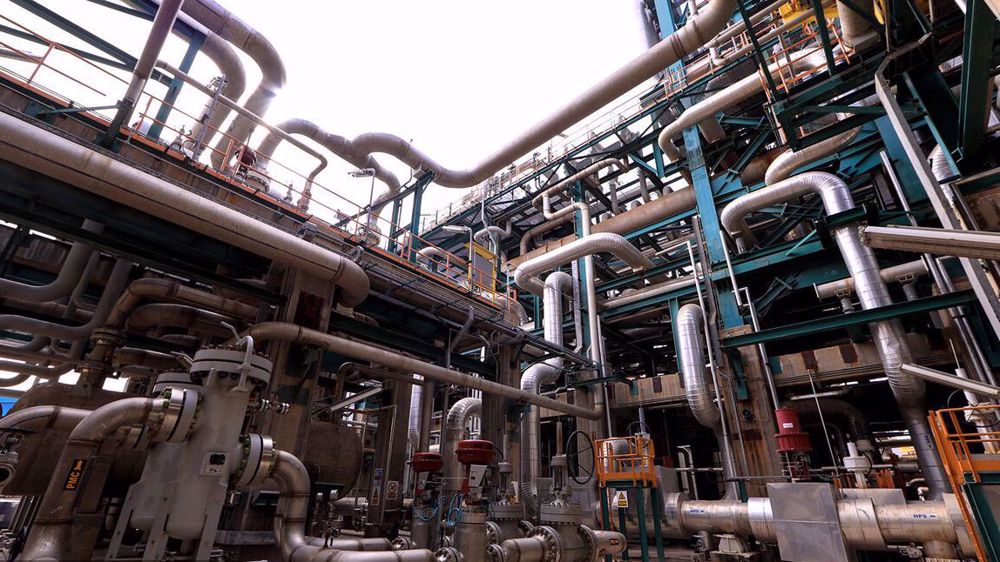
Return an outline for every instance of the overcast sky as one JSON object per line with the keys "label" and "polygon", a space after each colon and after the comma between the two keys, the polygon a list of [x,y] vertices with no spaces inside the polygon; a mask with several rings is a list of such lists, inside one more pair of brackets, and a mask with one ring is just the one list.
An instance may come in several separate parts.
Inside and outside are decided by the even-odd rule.
{"label": "overcast sky", "polygon": [[[365,132],[389,132],[410,140],[446,167],[467,168],[641,52],[645,46],[634,0],[508,0],[501,2],[458,0],[282,0],[218,0],[271,39],[285,62],[288,80],[266,117],[272,124],[291,117],[304,117],[348,139]],[[136,56],[140,53],[150,23],[117,13],[85,0],[40,0],[44,4]],[[37,84],[57,90],[84,107],[112,104],[124,93],[124,84],[102,76],[65,54],[55,53],[49,62],[85,82],[87,86],[71,83],[62,76],[46,69],[36,75]],[[358,203],[367,204],[370,180],[347,177],[350,166],[330,157],[331,165],[318,182]],[[4,15],[53,40],[94,51],[90,47],[8,2],[2,2]],[[445,206],[469,191],[432,187],[424,198],[424,213]],[[171,36],[160,57],[178,66],[187,44]],[[190,74],[205,83],[218,72],[204,56],[199,56]],[[311,168],[309,158],[285,146],[276,156],[304,170]],[[195,114],[206,98],[188,89],[177,104]],[[329,194],[317,193],[313,211],[326,216],[321,206],[350,208]],[[408,168],[384,154],[378,158],[404,180],[411,176]],[[248,95],[260,78],[254,64],[246,58]],[[7,59],[0,64],[28,75],[33,67]],[[44,55],[44,46],[13,42],[31,54]],[[167,121],[171,125],[191,124],[177,114]]]}

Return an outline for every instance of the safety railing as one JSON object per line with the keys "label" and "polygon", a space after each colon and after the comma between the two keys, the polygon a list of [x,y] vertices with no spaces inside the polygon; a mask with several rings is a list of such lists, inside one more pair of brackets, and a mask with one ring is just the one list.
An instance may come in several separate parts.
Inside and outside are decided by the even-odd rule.
{"label": "safety railing", "polygon": [[[294,164],[272,156],[264,167],[248,156],[254,152],[221,127],[211,126],[204,114],[194,115],[185,107],[204,107],[209,95],[193,88],[184,89],[186,105],[165,101],[166,94],[153,91],[167,87],[150,80],[135,105],[134,118],[120,130],[126,143],[140,143],[158,150],[166,156],[200,169],[236,187],[256,203],[269,210],[276,206],[295,214],[321,228],[346,234],[350,240],[436,279],[453,285],[490,303],[498,302],[494,267],[476,267],[471,258],[464,258],[438,247],[432,256],[418,257],[418,251],[435,245],[378,214],[366,212],[367,206],[358,204],[307,174],[300,173],[298,164],[308,157],[321,157],[317,152],[283,143],[282,150],[297,149],[300,154],[286,154]],[[22,39],[0,33],[0,46],[17,57],[0,66],[0,74],[58,105],[73,109],[101,124],[109,125],[132,73],[111,70],[85,58],[3,13],[0,20],[23,33],[31,34],[44,49],[44,55],[34,55]],[[191,149],[197,142],[189,133],[196,123],[206,123],[207,130],[201,141],[204,150],[195,159]],[[147,134],[155,124],[164,132],[159,136],[172,139],[169,143]],[[164,108],[169,108],[169,119],[158,118]],[[222,166],[213,166],[212,160],[222,160]],[[261,120],[260,126],[275,129]]]}
{"label": "safety railing", "polygon": [[635,435],[627,437],[615,437],[597,441],[595,445],[595,464],[599,483],[603,488],[610,482],[630,482],[634,485],[642,484],[651,485],[656,485],[656,477],[654,465],[655,455],[653,443],[650,437],[646,435]]}
{"label": "safety railing", "polygon": [[968,497],[962,492],[968,484],[977,484],[983,482],[983,473],[1000,474],[1000,406],[992,404],[959,408],[951,408],[932,411],[929,418],[934,438],[953,489],[960,496],[959,505],[979,560],[987,560],[986,550],[981,538],[975,530],[977,526]]}

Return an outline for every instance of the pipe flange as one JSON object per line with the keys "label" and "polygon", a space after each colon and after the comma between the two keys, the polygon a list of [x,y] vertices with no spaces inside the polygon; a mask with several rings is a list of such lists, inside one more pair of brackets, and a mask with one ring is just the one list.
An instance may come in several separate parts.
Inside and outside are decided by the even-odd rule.
{"label": "pipe flange", "polygon": [[206,375],[213,371],[223,378],[231,378],[239,382],[245,368],[247,379],[259,384],[267,384],[270,380],[273,365],[271,361],[264,357],[257,355],[248,356],[246,350],[227,348],[202,348],[195,353],[189,370],[192,375]]}
{"label": "pipe flange", "polygon": [[149,434],[149,439],[156,442],[180,442],[186,440],[193,426],[200,399],[199,393],[193,390],[172,387],[164,390],[160,397],[161,401],[161,408],[152,417],[153,426]]}
{"label": "pipe flange", "polygon": [[558,532],[550,526],[539,525],[534,527],[527,536],[530,538],[537,538],[541,540],[543,544],[543,557],[541,562],[560,562],[562,551],[561,541]]}
{"label": "pipe flange", "polygon": [[505,556],[504,549],[498,544],[489,544],[487,547],[487,560],[490,562],[505,562]]}
{"label": "pipe flange", "polygon": [[413,544],[409,537],[401,537],[397,537],[391,541],[391,547],[393,551],[404,550],[408,550],[413,548]]}
{"label": "pipe flange", "polygon": [[274,469],[277,459],[277,454],[271,437],[259,434],[253,433],[242,436],[241,445],[241,459],[239,467],[234,477],[234,485],[239,489],[247,489],[262,485]]}
{"label": "pipe flange", "polygon": [[528,536],[530,532],[534,529],[535,525],[531,522],[527,520],[519,520],[518,527],[524,537]]}
{"label": "pipe flange", "polygon": [[496,522],[492,521],[487,521],[485,525],[486,527],[486,533],[487,539],[489,544],[500,544],[501,530],[499,526]]}
{"label": "pipe flange", "polygon": [[583,560],[597,560],[598,554],[598,544],[597,537],[593,530],[585,525],[578,525],[577,530],[587,550]]}
{"label": "pipe flange", "polygon": [[441,547],[434,554],[435,559],[439,562],[462,562],[462,557],[458,550],[452,547]]}

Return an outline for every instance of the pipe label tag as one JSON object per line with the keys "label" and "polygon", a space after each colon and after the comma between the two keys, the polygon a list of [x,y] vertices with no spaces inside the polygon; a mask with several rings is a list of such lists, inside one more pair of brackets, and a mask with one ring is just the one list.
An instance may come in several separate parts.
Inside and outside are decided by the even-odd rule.
{"label": "pipe label tag", "polygon": [[79,489],[83,472],[87,462],[85,459],[73,459],[70,464],[70,468],[64,482],[63,489],[67,491],[75,491]]}

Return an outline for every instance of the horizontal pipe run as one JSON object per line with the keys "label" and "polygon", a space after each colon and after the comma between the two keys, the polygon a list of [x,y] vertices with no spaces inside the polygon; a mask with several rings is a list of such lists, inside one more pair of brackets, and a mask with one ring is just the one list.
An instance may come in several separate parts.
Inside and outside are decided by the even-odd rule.
{"label": "horizontal pipe run", "polygon": [[338,287],[336,298],[343,306],[353,307],[364,301],[369,291],[369,280],[362,268],[346,257],[312,243],[146,172],[3,112],[0,116],[0,157],[92,193],[229,244],[237,246],[271,260],[335,283]]}
{"label": "horizontal pipe run", "polygon": [[358,359],[368,361],[405,372],[418,374],[428,379],[447,384],[454,384],[510,399],[538,406],[569,415],[591,419],[599,419],[603,412],[565,403],[435,365],[367,344],[288,323],[270,322],[258,324],[247,332],[258,342],[275,340],[304,345],[310,345]]}
{"label": "horizontal pipe run", "polygon": [[[882,269],[879,274],[886,283],[898,282],[912,282],[913,278],[926,275],[928,271],[926,264],[922,259]],[[840,280],[814,285],[817,297],[821,300],[833,298],[854,292],[854,279],[849,277]]]}
{"label": "horizontal pipe run", "polygon": [[582,257],[604,252],[611,253],[626,263],[635,270],[649,269],[653,266],[652,262],[622,236],[609,233],[596,233],[577,240],[550,252],[541,255],[522,263],[514,273],[515,281],[519,287],[537,295],[543,295],[544,283],[537,279],[537,274],[562,266]]}
{"label": "horizontal pipe run", "polygon": [[995,232],[958,230],[924,227],[894,226],[865,226],[860,229],[862,242],[869,247],[921,253],[926,253],[991,260],[1000,260],[1000,233]]}

